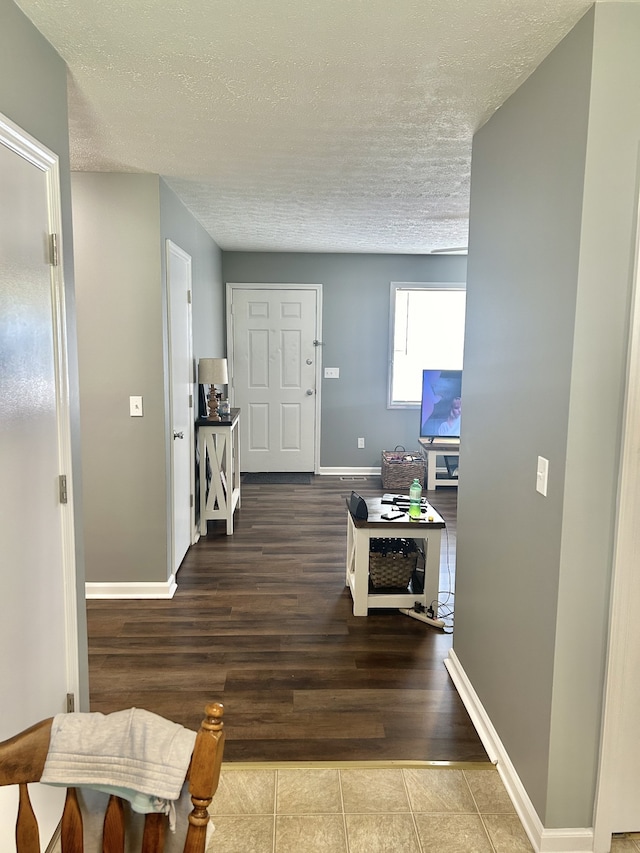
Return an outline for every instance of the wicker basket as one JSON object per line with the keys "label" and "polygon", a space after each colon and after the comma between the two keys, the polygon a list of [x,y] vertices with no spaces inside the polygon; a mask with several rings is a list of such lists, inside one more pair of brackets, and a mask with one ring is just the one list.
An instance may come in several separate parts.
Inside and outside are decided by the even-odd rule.
{"label": "wicker basket", "polygon": [[407,492],[414,479],[418,479],[424,486],[425,464],[424,459],[419,452],[408,452],[397,449],[393,451],[383,451],[381,470],[382,485],[384,489],[397,492]]}
{"label": "wicker basket", "polygon": [[418,550],[414,539],[371,539],[369,557],[369,574],[371,585],[375,588],[391,588],[406,589],[416,567],[418,558]]}

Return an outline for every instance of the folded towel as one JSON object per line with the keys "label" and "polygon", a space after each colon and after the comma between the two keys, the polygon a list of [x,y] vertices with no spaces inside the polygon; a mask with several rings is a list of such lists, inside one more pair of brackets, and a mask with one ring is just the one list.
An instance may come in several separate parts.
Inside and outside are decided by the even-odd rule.
{"label": "folded towel", "polygon": [[57,714],[53,721],[49,749],[41,781],[48,784],[110,786],[127,789],[161,799],[175,800],[179,797],[194,746],[196,736],[194,732],[145,710],[134,708],[106,715],[98,713]]}

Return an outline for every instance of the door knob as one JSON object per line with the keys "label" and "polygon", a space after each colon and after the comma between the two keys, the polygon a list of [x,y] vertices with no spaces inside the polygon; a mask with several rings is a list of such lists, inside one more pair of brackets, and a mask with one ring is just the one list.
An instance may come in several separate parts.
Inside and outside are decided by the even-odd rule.
{"label": "door knob", "polygon": [[184,438],[184,434],[183,431],[178,432],[174,431],[173,434],[174,441],[176,439],[182,439]]}
{"label": "door knob", "polygon": [[306,359],[306,364],[308,365],[312,365],[313,362],[312,359]]}
{"label": "door knob", "polygon": [[312,396],[314,393],[313,389],[307,389],[306,394],[308,396]]}

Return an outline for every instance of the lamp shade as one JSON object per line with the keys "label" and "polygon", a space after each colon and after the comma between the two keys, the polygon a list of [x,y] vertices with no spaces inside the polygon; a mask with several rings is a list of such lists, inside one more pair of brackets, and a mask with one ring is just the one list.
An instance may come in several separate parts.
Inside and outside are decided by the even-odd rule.
{"label": "lamp shade", "polygon": [[198,380],[200,384],[219,385],[223,385],[228,383],[228,379],[227,358],[200,358],[198,366]]}

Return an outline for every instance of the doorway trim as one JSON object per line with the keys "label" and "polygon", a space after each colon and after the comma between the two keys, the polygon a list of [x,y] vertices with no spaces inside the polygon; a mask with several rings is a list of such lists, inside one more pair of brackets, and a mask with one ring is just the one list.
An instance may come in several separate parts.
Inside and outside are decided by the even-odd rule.
{"label": "doorway trim", "polygon": [[175,534],[174,475],[175,460],[173,430],[174,430],[173,417],[174,390],[173,383],[173,336],[172,332],[171,283],[170,273],[172,256],[185,263],[188,274],[187,325],[187,357],[190,368],[190,412],[188,438],[190,485],[190,497],[189,541],[192,546],[196,540],[195,509],[195,423],[194,419],[195,385],[193,353],[192,312],[192,257],[168,237],[165,242],[166,294],[167,308],[168,354],[169,423],[170,470],[169,497],[171,509],[171,524],[169,550],[171,562],[170,577],[176,577],[179,569],[179,565],[174,566]]}
{"label": "doorway trim", "polygon": [[637,521],[640,510],[640,193],[640,157],[636,184],[635,243],[633,247],[633,261],[626,386],[621,446],[609,616],[609,640],[605,675],[599,769],[596,790],[594,816],[594,852],[609,851],[612,833],[631,830],[618,828],[620,791],[631,785],[635,795],[640,789],[640,770],[629,751],[630,717],[640,709],[640,685],[637,674],[640,657],[640,625],[636,616],[640,605],[640,577],[637,571],[637,558],[640,551],[640,532]]}
{"label": "doorway trim", "polygon": [[234,401],[234,389],[233,385],[234,369],[233,334],[233,324],[232,311],[234,290],[262,290],[266,291],[289,290],[301,290],[314,291],[316,295],[316,344],[317,355],[315,362],[315,383],[316,387],[314,416],[315,420],[314,463],[314,474],[320,473],[321,419],[321,398],[323,353],[322,328],[322,284],[272,283],[244,283],[226,282],[226,317],[227,357],[230,375],[229,393],[232,406]]}

